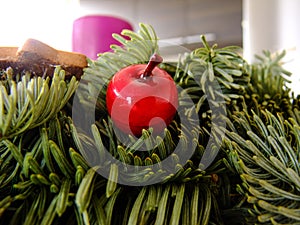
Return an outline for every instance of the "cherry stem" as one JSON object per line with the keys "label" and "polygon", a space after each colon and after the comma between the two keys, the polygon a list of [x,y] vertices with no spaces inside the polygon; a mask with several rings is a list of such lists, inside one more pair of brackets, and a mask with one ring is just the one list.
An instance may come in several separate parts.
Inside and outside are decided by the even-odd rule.
{"label": "cherry stem", "polygon": [[162,62],[163,62],[163,58],[159,55],[156,53],[154,53],[151,57],[148,63],[144,72],[141,76],[141,78],[147,77],[152,75],[152,72],[154,68]]}

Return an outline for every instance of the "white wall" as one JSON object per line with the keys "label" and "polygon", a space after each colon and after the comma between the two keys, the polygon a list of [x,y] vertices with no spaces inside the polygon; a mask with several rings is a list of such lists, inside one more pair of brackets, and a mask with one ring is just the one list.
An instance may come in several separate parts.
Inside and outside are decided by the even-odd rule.
{"label": "white wall", "polygon": [[24,42],[27,38],[36,38],[56,48],[64,50],[71,50],[72,30],[72,21],[82,15],[93,14],[110,14],[125,18],[131,22],[137,31],[139,22],[150,23],[154,28],[161,39],[208,33],[214,33],[217,41],[220,45],[224,44],[241,43],[242,34],[241,21],[242,17],[241,10],[241,4],[242,0],[149,0],[0,0],[0,23],[1,29],[0,46],[18,46]]}
{"label": "white wall", "polygon": [[151,24],[160,38],[164,39],[169,38],[208,33],[212,33],[216,34],[216,41],[221,44],[224,43],[236,43],[240,44],[242,39],[242,29],[241,25],[242,15],[242,0],[81,0],[81,11],[82,15],[87,14],[110,14],[119,16],[124,18],[133,24],[134,28],[138,30],[138,23],[141,22]]}
{"label": "white wall", "polygon": [[208,41],[212,41],[213,44],[217,42],[219,46],[230,45],[242,45],[242,29],[241,25],[242,17],[242,0],[151,0],[80,0],[81,15],[95,14],[106,15],[111,15],[123,18],[130,22],[136,30],[140,29],[138,25],[140,22],[150,24],[153,26],[159,38],[164,40],[158,44],[168,44],[172,46],[161,49],[161,53],[165,60],[177,60],[179,53],[186,52],[201,46],[200,34],[205,34]]}
{"label": "white wall", "polygon": [[28,38],[35,38],[61,50],[71,50],[71,44],[72,22],[77,15],[77,11],[79,8],[79,0],[4,0],[0,0],[0,25],[1,29],[0,42],[0,46],[20,46]]}
{"label": "white wall", "polygon": [[254,54],[261,54],[262,50],[269,50],[273,52],[287,50],[287,54],[285,58],[286,63],[285,65],[286,69],[290,70],[293,74],[291,78],[292,82],[291,86],[296,93],[300,93],[299,85],[300,79],[300,31],[299,27],[300,15],[300,0],[243,0],[243,38],[244,56],[251,62],[255,61]]}

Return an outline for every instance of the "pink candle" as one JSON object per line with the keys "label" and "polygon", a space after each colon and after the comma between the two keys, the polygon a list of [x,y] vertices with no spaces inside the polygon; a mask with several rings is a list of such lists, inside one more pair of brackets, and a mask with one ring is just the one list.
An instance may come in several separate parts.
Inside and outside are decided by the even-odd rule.
{"label": "pink candle", "polygon": [[72,51],[81,53],[94,60],[97,59],[97,54],[105,52],[110,50],[110,44],[119,44],[112,36],[113,33],[118,33],[120,34],[123,29],[133,30],[132,25],[127,21],[121,18],[113,16],[103,15],[87,15],[89,16],[84,16],[77,19],[73,22],[72,45]]}

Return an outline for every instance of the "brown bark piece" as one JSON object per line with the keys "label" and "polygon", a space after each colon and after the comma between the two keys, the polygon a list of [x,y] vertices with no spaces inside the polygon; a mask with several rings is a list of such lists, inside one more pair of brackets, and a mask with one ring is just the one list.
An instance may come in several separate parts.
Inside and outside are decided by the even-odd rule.
{"label": "brown bark piece", "polygon": [[84,67],[87,67],[87,59],[85,55],[78,53],[57,50],[46,44],[37,40],[33,39],[27,39],[22,46],[18,47],[0,47],[0,69],[5,69],[9,67],[12,67],[15,73],[21,73],[25,71],[30,71],[33,75],[44,76],[52,76],[54,71],[55,67],[59,65],[65,70],[66,74],[66,79],[68,79],[72,76],[75,76],[78,80],[82,76]]}

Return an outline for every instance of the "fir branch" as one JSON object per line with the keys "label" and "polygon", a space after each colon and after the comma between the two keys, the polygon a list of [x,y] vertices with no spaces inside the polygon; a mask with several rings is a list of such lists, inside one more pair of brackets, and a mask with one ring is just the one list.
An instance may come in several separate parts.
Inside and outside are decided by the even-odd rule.
{"label": "fir branch", "polygon": [[7,138],[11,138],[20,134],[28,130],[43,124],[57,114],[66,104],[74,92],[78,84],[74,76],[67,84],[65,80],[65,72],[58,67],[57,67],[54,72],[51,84],[49,77],[45,79],[38,77],[33,77],[28,73],[21,77],[21,80],[17,81],[14,80],[11,68],[6,71],[8,79],[0,83],[1,94],[0,95],[0,140]]}
{"label": "fir branch", "polygon": [[[229,134],[227,137],[226,148],[230,147],[238,153],[238,157],[231,161],[235,166],[241,175],[243,182],[243,186],[248,197],[250,203],[254,205],[254,211],[257,216],[258,222],[267,222],[272,225],[274,220],[277,223],[296,223],[300,218],[294,216],[293,212],[299,210],[300,205],[299,170],[299,159],[296,155],[297,147],[299,144],[296,137],[299,125],[296,122],[292,127],[288,120],[279,121],[283,118],[277,115],[267,111],[262,114],[267,116],[257,123],[258,115],[253,114],[253,116],[247,115],[244,118],[233,121],[236,127],[243,123],[247,123],[250,128],[256,131],[256,134],[261,134],[254,137],[254,133],[245,131],[243,136]],[[279,210],[286,208],[290,209],[285,214]],[[241,145],[241,138],[247,145]],[[282,122],[290,126],[281,126]],[[263,217],[268,214],[271,216]]]}
{"label": "fir branch", "polygon": [[[20,84],[8,81],[1,88],[0,102],[2,106],[0,113],[8,117],[0,122],[5,139],[0,142],[0,224],[14,223],[51,224],[135,224],[139,222],[145,224],[198,224],[226,224],[225,218],[245,214],[244,208],[240,207],[246,194],[255,206],[251,212],[270,221],[278,221],[283,216],[295,219],[297,211],[295,203],[288,207],[273,208],[298,194],[299,185],[297,160],[293,158],[297,152],[293,152],[299,144],[288,146],[300,140],[296,110],[292,110],[294,120],[288,120],[262,111],[252,118],[256,111],[241,114],[235,113],[246,105],[244,95],[251,95],[249,71],[249,67],[240,54],[240,49],[236,47],[229,47],[218,49],[217,45],[209,46],[202,35],[203,47],[183,56],[176,65],[164,63],[160,66],[171,73],[176,83],[180,88],[178,113],[162,135],[152,136],[152,129],[144,130],[139,140],[125,134],[117,137],[107,112],[105,103],[106,85],[114,73],[128,65],[147,62],[152,54],[159,51],[156,33],[150,25],[140,24],[140,30],[136,32],[125,30],[121,33],[126,36],[113,35],[123,46],[111,45],[112,52],[101,53],[95,61],[89,60],[89,66],[85,70],[79,85],[75,82],[65,83],[63,72],[57,72],[52,81],[24,77]],[[80,107],[71,109],[82,112],[83,127],[78,127],[71,118],[68,110],[62,110],[64,106],[72,106],[71,97],[76,88],[75,100],[81,103]],[[240,189],[240,195],[232,188],[238,181],[233,173],[234,169],[244,174],[243,185]],[[227,135],[225,142],[229,157],[218,151],[223,139],[224,131]],[[92,121],[83,113],[92,109],[97,121]],[[259,210],[272,209],[265,214],[272,217],[258,215]],[[191,149],[195,150],[189,159],[182,159]],[[107,178],[101,176],[97,168],[111,175]],[[168,167],[164,167],[162,162],[167,158],[171,159]],[[281,165],[273,158],[276,154],[280,155]],[[185,115],[188,125],[184,124],[179,115]],[[259,193],[264,199],[255,198],[252,193]],[[112,164],[111,156],[122,163]],[[278,153],[282,147],[288,147],[285,153]],[[131,173],[130,168],[144,167]],[[265,191],[273,191],[271,195],[266,195]],[[130,182],[137,186],[123,185]],[[267,202],[268,197],[275,202]],[[256,173],[262,175],[253,178]],[[290,197],[283,201],[279,201],[285,197]],[[148,182],[152,185],[142,185]],[[273,64],[278,65],[276,59]]]}

